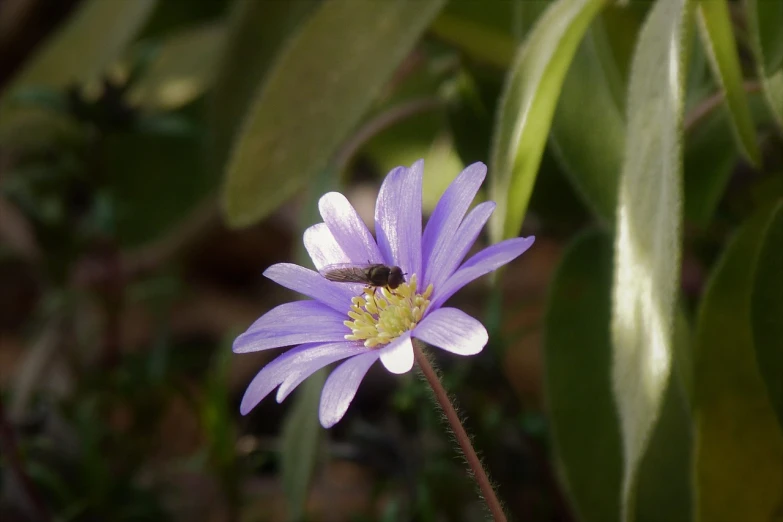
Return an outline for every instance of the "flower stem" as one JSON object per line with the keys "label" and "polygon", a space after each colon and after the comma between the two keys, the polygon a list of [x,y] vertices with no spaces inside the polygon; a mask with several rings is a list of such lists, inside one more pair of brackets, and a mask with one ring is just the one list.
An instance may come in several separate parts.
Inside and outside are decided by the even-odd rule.
{"label": "flower stem", "polygon": [[495,522],[507,522],[505,514],[479,458],[476,453],[453,405],[436,372],[433,368],[422,349],[422,344],[415,340],[413,342],[415,358],[424,376],[430,385],[438,402],[446,417],[473,473],[474,478],[492,515]]}

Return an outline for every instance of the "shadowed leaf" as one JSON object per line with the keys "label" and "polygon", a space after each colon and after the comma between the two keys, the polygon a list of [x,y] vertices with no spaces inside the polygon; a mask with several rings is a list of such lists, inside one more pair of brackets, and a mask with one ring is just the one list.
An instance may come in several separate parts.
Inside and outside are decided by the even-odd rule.
{"label": "shadowed leaf", "polygon": [[764,380],[779,423],[783,426],[783,203],[778,205],[766,232],[763,245],[760,250],[753,289],[751,305],[754,346],[759,369]]}
{"label": "shadowed leaf", "polygon": [[783,437],[756,362],[751,313],[754,277],[766,235],[772,221],[773,211],[767,207],[757,212],[740,230],[737,235],[728,245],[710,277],[699,312],[694,356],[695,442],[694,478],[697,494],[696,510],[699,521],[708,522],[763,521],[776,520],[783,504]]}
{"label": "shadowed leaf", "polygon": [[617,414],[611,392],[611,347],[609,330],[612,268],[612,240],[602,233],[589,232],[575,238],[565,253],[553,280],[547,306],[545,325],[546,392],[553,437],[569,492],[580,520],[587,522],[618,522],[622,471],[622,453]]}
{"label": "shadowed leaf", "polygon": [[758,165],[760,161],[760,153],[755,130],[744,89],[743,78],[736,46],[727,0],[699,0],[697,4],[697,15],[702,41],[707,50],[715,77],[723,88],[732,125],[744,154],[753,164]]}
{"label": "shadowed leaf", "polygon": [[247,226],[262,218],[293,194],[325,165],[337,147],[359,120],[399,64],[412,48],[443,4],[445,0],[423,0],[379,3],[362,0],[333,0],[322,4],[308,20],[279,57],[252,105],[232,153],[223,193],[223,208],[230,226]]}

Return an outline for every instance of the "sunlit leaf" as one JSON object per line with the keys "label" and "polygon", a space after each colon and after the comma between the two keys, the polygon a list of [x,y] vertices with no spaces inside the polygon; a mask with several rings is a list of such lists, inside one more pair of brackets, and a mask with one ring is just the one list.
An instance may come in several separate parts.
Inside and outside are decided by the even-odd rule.
{"label": "sunlit leaf", "polygon": [[149,68],[133,87],[129,95],[131,102],[145,109],[170,110],[178,108],[189,103],[204,93],[214,78],[226,32],[225,26],[221,24],[211,24],[181,31],[172,35],[165,40]]}
{"label": "sunlit leaf", "polygon": [[[639,466],[635,518],[635,522],[687,522],[693,519],[692,512],[693,495],[690,472],[692,449],[691,418],[682,381],[678,377],[678,372],[673,371],[666,385],[658,421],[650,436],[649,446]],[[684,344],[677,347],[686,350],[690,347]],[[688,339],[683,331],[683,341]]]}
{"label": "sunlit leaf", "polygon": [[713,71],[723,89],[732,124],[740,143],[744,155],[754,164],[760,164],[760,153],[755,130],[743,85],[743,79],[727,0],[698,0],[696,9],[702,41],[707,49]]}
{"label": "sunlit leaf", "polygon": [[640,34],[634,55],[629,86],[627,139],[618,197],[611,327],[614,354],[613,375],[614,392],[620,416],[624,451],[623,520],[631,520],[634,511],[638,470],[659,414],[671,368],[674,338],[673,331],[680,270],[682,196],[681,191],[682,158],[681,153],[686,25],[688,13],[686,0],[659,0],[650,11]]}
{"label": "sunlit leaf", "polygon": [[443,4],[445,0],[423,0],[379,3],[362,0],[333,0],[322,4],[307,21],[279,58],[252,106],[232,154],[223,193],[223,209],[231,226],[246,226],[262,218],[298,189],[324,166],[337,147],[359,120],[401,61],[407,55]]}
{"label": "sunlit leaf", "polygon": [[619,425],[611,390],[611,346],[609,329],[612,270],[612,239],[601,233],[591,232],[578,236],[567,249],[554,277],[546,310],[544,351],[546,359],[546,392],[554,442],[569,492],[576,511],[583,522],[611,522],[620,520],[619,506],[622,477],[622,453]]}
{"label": "sunlit leaf", "polygon": [[[580,520],[587,522],[609,522],[620,519],[620,510],[623,466],[619,421],[611,385],[611,344],[610,321],[613,248],[611,238],[602,233],[588,232],[576,237],[567,250],[556,273],[549,298],[545,324],[546,390],[554,440],[567,486]],[[667,383],[661,417],[651,437],[649,450],[642,460],[639,471],[639,488],[636,520],[655,522],[666,520],[686,521],[690,506],[689,458],[691,443],[689,418],[683,392],[683,383],[678,377],[690,366],[678,357],[679,372],[673,373]],[[687,325],[684,320],[678,322],[677,353],[684,353],[688,348]]]}
{"label": "sunlit leaf", "polygon": [[233,141],[247,114],[249,105],[282,48],[293,36],[297,28],[319,6],[316,0],[276,1],[237,0],[227,23],[227,34],[222,53],[219,58],[210,110],[213,138],[211,150],[214,167],[223,171]]}
{"label": "sunlit leaf", "polygon": [[141,0],[114,2],[102,0],[85,0],[59,30],[53,34],[27,62],[20,72],[13,79],[0,100],[0,115],[8,102],[8,95],[25,86],[43,86],[55,88],[63,88],[72,83],[81,83],[96,79],[119,55],[140,29],[155,5],[157,0]]}
{"label": "sunlit leaf", "polygon": [[783,202],[777,207],[765,234],[764,242],[760,249],[753,288],[751,307],[754,345],[759,369],[764,380],[779,423],[783,426]]}
{"label": "sunlit leaf", "polygon": [[490,169],[492,176],[490,182],[491,198],[498,204],[490,225],[492,240],[496,242],[506,237],[516,236],[524,218],[551,124],[561,86],[579,44],[590,23],[605,3],[605,0],[558,0],[547,8],[525,40],[508,74],[494,130]]}
{"label": "sunlit leaf", "polygon": [[695,414],[695,444],[694,477],[697,493],[696,511],[700,522],[766,521],[778,519],[783,495],[783,437],[757,365],[751,316],[754,277],[767,232],[773,219],[773,209],[768,206],[758,211],[740,230],[727,247],[710,277],[699,312],[694,356]]}

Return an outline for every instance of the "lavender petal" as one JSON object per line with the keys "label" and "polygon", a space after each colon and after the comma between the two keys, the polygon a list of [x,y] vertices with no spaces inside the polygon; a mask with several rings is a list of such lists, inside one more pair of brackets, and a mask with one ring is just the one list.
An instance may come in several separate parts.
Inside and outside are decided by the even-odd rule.
{"label": "lavender petal", "polygon": [[438,288],[455,272],[474,243],[497,205],[493,202],[487,201],[476,206],[465,218],[450,242],[444,247],[433,253],[426,273],[427,277],[424,288],[429,284],[433,284],[434,288]]}
{"label": "lavender petal", "polygon": [[264,272],[264,276],[287,288],[300,293],[323,303],[338,312],[345,313],[350,309],[352,296],[356,295],[353,286],[330,282],[325,279],[321,274],[300,266],[288,263],[280,263],[271,266]]}
{"label": "lavender petal", "polygon": [[319,209],[322,217],[332,233],[336,241],[352,261],[356,263],[382,263],[383,260],[377,245],[372,235],[353,207],[343,194],[336,192],[330,192],[321,197],[319,201]]}
{"label": "lavender petal", "polygon": [[244,353],[304,343],[343,341],[345,335],[350,332],[343,322],[346,316],[316,301],[297,301],[277,306],[262,316],[234,341],[233,348],[234,353]]}
{"label": "lavender petal", "polygon": [[328,227],[325,223],[320,223],[310,227],[305,230],[303,238],[305,247],[313,262],[317,270],[321,270],[325,266],[333,264],[346,263],[351,263],[352,261],[339,245]]}
{"label": "lavender petal", "polygon": [[453,353],[464,356],[478,354],[488,342],[488,334],[481,322],[459,310],[454,308],[441,308],[432,312],[419,323],[412,332],[413,336],[429,344]]}
{"label": "lavender petal", "polygon": [[402,374],[411,370],[414,360],[414,355],[410,332],[405,332],[390,343],[380,348],[380,359],[386,369],[390,372],[396,374]]}
{"label": "lavender petal", "polygon": [[344,342],[318,346],[298,354],[295,358],[294,364],[290,371],[281,384],[276,397],[278,403],[282,402],[296,387],[318,370],[334,362],[370,351],[358,342]]}
{"label": "lavender petal", "polygon": [[381,187],[377,200],[375,212],[375,228],[379,250],[388,264],[400,266],[408,277],[421,273],[421,220],[423,160],[419,160],[409,169],[398,167],[388,174]]}
{"label": "lavender petal", "polygon": [[240,406],[240,413],[244,415],[248,414],[252,409],[283,381],[288,374],[297,355],[311,347],[313,345],[301,345],[287,351],[265,365],[252,380],[248,386],[242,399]]}
{"label": "lavender petal", "polygon": [[481,276],[495,270],[511,261],[526,251],[533,243],[535,239],[532,235],[526,238],[513,238],[493,245],[476,254],[465,263],[440,287],[436,287],[428,310],[434,311],[456,292],[469,283]]}
{"label": "lavender petal", "polygon": [[374,350],[351,358],[344,362],[333,371],[326,381],[322,392],[319,410],[319,418],[323,428],[329,428],[336,424],[343,417],[354,397],[362,380],[371,366],[378,360],[379,350]]}
{"label": "lavender petal", "polygon": [[438,202],[424,230],[422,238],[422,247],[423,279],[425,286],[430,282],[430,274],[433,268],[438,269],[437,262],[449,248],[468,208],[475,197],[486,175],[487,168],[483,163],[479,162],[466,167],[460,174],[449,186]]}

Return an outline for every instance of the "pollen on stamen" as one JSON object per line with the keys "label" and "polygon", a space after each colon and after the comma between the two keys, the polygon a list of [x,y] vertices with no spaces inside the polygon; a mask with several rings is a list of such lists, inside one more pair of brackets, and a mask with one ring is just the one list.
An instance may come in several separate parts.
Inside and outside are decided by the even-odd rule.
{"label": "pollen on stamen", "polygon": [[380,289],[366,288],[363,294],[352,299],[352,305],[346,314],[353,320],[347,320],[343,322],[353,332],[345,336],[345,340],[358,341],[363,341],[366,347],[373,348],[389,343],[406,331],[413,329],[420,320],[430,303],[429,299],[434,291],[431,283],[423,293],[417,293],[417,279],[414,273],[408,282],[402,284],[393,290],[386,287]]}

